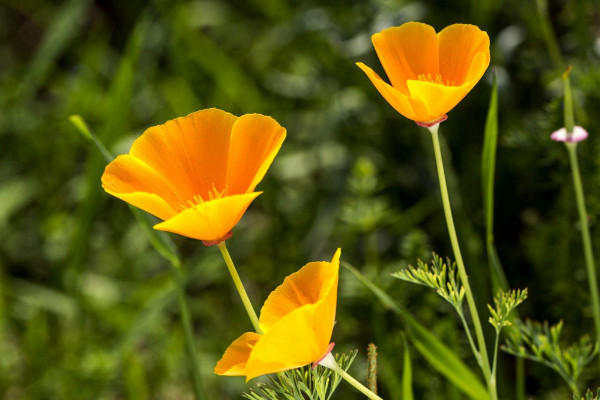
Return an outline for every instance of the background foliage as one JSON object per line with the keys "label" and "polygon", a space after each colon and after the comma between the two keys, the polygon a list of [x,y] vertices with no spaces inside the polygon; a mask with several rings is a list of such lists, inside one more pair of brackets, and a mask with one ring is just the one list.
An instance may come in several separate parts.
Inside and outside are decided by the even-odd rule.
{"label": "background foliage", "polygon": [[[366,1],[184,1],[0,0],[0,397],[4,399],[191,399],[170,266],[156,254],[124,203],[103,193],[98,182],[105,162],[68,122],[68,115],[79,114],[114,153],[124,153],[145,128],[202,108],[217,107],[238,115],[255,112],[271,115],[289,130],[287,141],[259,189],[264,191],[235,230],[228,245],[256,307],[289,274],[309,261],[329,259],[337,247],[343,248],[343,259],[356,266],[474,366],[467,344],[451,308],[429,290],[393,279],[389,273],[432,253],[451,255],[427,133],[396,113],[381,97],[354,63],[361,60],[383,72],[370,42],[371,33],[412,20],[424,21],[439,29],[456,22],[475,23],[491,35],[492,64],[498,74],[500,127],[496,179],[495,241],[511,287],[529,287],[529,298],[519,311],[522,316],[555,323],[564,319],[563,337],[570,342],[593,330],[568,162],[563,146],[550,141],[549,133],[562,125],[560,72],[571,63],[578,124],[587,127],[591,139],[579,146],[593,237],[598,246],[600,118],[600,5],[596,0],[550,1],[547,11],[558,45],[549,45],[544,36],[543,1],[477,0],[459,2],[386,0]],[[482,307],[492,299],[485,249],[480,177],[482,141],[491,80],[488,74],[442,125],[457,225],[474,291]],[[172,236],[182,254],[203,377],[211,398],[241,398],[243,379],[213,376],[212,368],[230,342],[250,326],[217,251],[190,239]],[[366,345],[372,341],[379,347],[379,391],[385,399],[401,399],[403,324],[343,269],[334,338],[340,351],[360,350],[350,372],[362,380],[366,375]],[[461,399],[461,395],[412,350],[415,399]],[[527,362],[527,393],[539,399],[570,399],[571,395],[552,370]],[[514,358],[503,353],[500,360],[500,397],[511,398]],[[360,398],[343,382],[334,398]],[[586,385],[599,387],[598,375],[583,375]]]}

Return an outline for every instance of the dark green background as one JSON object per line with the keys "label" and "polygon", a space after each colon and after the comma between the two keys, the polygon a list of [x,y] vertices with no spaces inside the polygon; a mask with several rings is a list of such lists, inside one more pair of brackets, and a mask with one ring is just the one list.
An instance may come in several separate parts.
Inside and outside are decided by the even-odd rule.
{"label": "dark green background", "polygon": [[[388,274],[433,252],[451,256],[428,133],[394,112],[354,63],[361,60],[383,74],[369,39],[374,32],[412,20],[427,22],[439,30],[454,22],[475,23],[491,38],[492,63],[499,79],[500,117],[495,217],[497,247],[511,286],[529,288],[530,298],[521,309],[521,316],[553,322],[564,319],[567,343],[593,331],[576,213],[565,146],[549,141],[549,134],[562,125],[560,72],[571,63],[578,124],[586,126],[591,138],[579,146],[593,239],[598,245],[600,113],[600,5],[597,0],[551,1],[548,10],[560,52],[550,55],[536,1],[344,1],[82,1],[0,0],[0,362],[0,399],[191,399],[178,311],[168,264],[154,250],[124,203],[105,194],[99,186],[104,160],[68,121],[68,115],[79,114],[114,153],[124,153],[145,128],[202,108],[217,107],[238,115],[255,112],[271,115],[288,130],[288,137],[259,189],[265,192],[251,206],[227,243],[256,308],[285,277],[309,261],[330,259],[337,247],[342,247],[342,258],[361,269],[477,369],[452,308],[426,289],[393,279]],[[480,172],[483,130],[490,94],[491,71],[451,113],[441,127],[458,230],[476,297],[482,306],[492,298],[485,254]],[[212,399],[237,399],[246,387],[242,378],[216,377],[211,370],[231,341],[251,327],[216,248],[205,248],[200,242],[172,235],[184,258],[192,314],[204,381]],[[379,346],[380,390],[385,399],[399,399],[403,325],[342,269],[334,340],[339,351],[361,350],[350,372],[361,380],[366,373],[366,345],[373,341]],[[415,398],[433,400],[463,398],[413,350]],[[572,398],[554,371],[527,362],[527,393],[541,399]],[[500,395],[507,400],[513,397],[513,357],[500,356]],[[335,398],[361,398],[343,382]],[[588,373],[585,384],[597,388],[600,380]]]}

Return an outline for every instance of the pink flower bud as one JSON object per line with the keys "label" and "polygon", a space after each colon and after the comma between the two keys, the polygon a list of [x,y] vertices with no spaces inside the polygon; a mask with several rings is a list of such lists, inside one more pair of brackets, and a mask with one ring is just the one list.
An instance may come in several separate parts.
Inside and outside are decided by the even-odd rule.
{"label": "pink flower bud", "polygon": [[558,142],[572,142],[576,143],[584,140],[588,138],[588,133],[585,129],[580,126],[575,126],[572,133],[567,133],[566,128],[562,128],[556,131],[551,134],[551,139]]}

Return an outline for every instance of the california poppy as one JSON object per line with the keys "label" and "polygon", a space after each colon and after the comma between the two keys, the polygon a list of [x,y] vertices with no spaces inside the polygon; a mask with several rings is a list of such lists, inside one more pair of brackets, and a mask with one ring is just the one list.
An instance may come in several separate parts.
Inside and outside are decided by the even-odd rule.
{"label": "california poppy", "polygon": [[286,278],[283,283],[269,295],[261,311],[259,322],[263,334],[251,332],[244,333],[230,345],[216,366],[214,372],[219,375],[238,376],[246,376],[246,381],[264,374],[279,372],[318,362],[330,352],[332,347],[330,343],[335,319],[337,294],[340,251],[338,248],[331,262],[312,262]]}
{"label": "california poppy", "polygon": [[397,27],[388,28],[372,36],[372,41],[381,63],[390,80],[391,85],[382,80],[372,69],[360,62],[356,64],[364,71],[383,97],[401,114],[422,126],[431,126],[446,119],[446,113],[458,104],[482,77],[490,62],[489,39],[487,34],[474,25],[460,24],[450,25],[438,33],[429,25],[417,22],[409,22]]}
{"label": "california poppy", "polygon": [[286,130],[270,117],[258,114],[249,114],[238,117],[224,111],[213,108],[199,111],[148,129],[133,144],[129,154],[119,156],[107,166],[102,177],[102,185],[106,192],[148,212],[165,221],[156,225],[155,229],[173,232],[192,238],[202,240],[206,245],[215,244],[227,238],[250,204],[260,193],[253,190],[262,179],[278,151],[286,135]]}

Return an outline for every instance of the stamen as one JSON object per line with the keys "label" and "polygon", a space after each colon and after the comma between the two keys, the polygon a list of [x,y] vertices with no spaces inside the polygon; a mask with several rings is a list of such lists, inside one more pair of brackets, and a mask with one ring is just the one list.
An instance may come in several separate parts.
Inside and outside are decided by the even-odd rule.
{"label": "stamen", "polygon": [[213,183],[211,188],[207,194],[208,200],[204,200],[204,198],[200,195],[194,195],[192,200],[188,200],[185,202],[179,204],[180,209],[182,210],[193,207],[197,205],[201,204],[206,201],[211,201],[225,197],[228,190],[227,184],[222,191],[218,191],[214,183]]}
{"label": "stamen", "polygon": [[447,86],[453,86],[455,85],[454,81],[447,80],[444,84],[441,74],[436,74],[434,78],[431,74],[419,74],[417,77],[418,80],[442,85]]}

